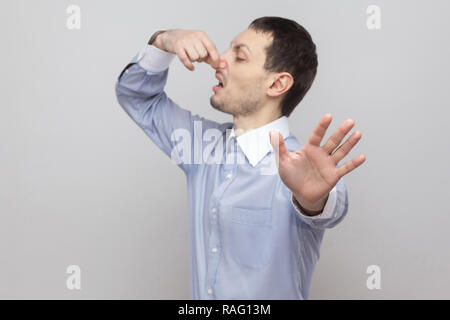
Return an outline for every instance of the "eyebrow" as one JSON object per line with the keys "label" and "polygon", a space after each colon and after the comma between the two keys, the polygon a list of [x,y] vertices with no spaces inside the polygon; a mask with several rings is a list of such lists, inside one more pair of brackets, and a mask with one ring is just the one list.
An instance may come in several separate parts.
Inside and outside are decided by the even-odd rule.
{"label": "eyebrow", "polygon": [[[247,45],[243,43],[238,43],[240,44],[236,44],[234,47],[235,51],[236,50],[242,49],[240,48],[243,47],[247,48],[247,49],[251,55],[251,51],[250,49]],[[233,45],[233,41],[231,41],[230,44],[231,47]]]}

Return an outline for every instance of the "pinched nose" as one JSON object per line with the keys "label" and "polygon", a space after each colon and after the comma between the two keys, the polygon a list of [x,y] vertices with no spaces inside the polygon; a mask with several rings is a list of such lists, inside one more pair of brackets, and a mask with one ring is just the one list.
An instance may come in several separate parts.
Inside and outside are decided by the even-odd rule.
{"label": "pinched nose", "polygon": [[219,65],[217,69],[225,69],[227,66],[227,55],[224,53],[219,56]]}
{"label": "pinched nose", "polygon": [[227,66],[227,64],[225,60],[220,59],[219,62],[219,63],[216,68],[216,66],[213,66],[214,69],[218,70],[225,69]]}

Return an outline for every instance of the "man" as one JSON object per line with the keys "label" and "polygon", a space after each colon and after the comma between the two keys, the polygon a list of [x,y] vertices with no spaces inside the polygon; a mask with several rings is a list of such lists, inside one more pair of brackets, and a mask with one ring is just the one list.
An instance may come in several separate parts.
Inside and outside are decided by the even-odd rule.
{"label": "man", "polygon": [[[252,22],[248,28],[236,36],[226,51],[220,55],[213,43],[203,31],[164,30],[154,33],[147,45],[119,75],[116,85],[117,99],[122,107],[164,153],[186,173],[189,199],[190,251],[192,299],[306,299],[325,229],[333,227],[343,219],[348,209],[347,191],[342,177],[363,163],[366,157],[362,155],[336,167],[362,136],[357,130],[343,144],[338,146],[355,123],[350,119],[346,120],[324,145],[319,146],[332,119],[330,114],[324,115],[315,128],[306,144],[302,146],[289,131],[287,118],[309,89],[315,77],[317,66],[315,46],[308,32],[294,21],[277,17],[263,17]],[[233,123],[218,123],[196,115],[182,108],[166,95],[164,88],[168,75],[168,65],[176,55],[189,70],[194,71],[193,62],[206,62],[214,68],[219,84],[215,86],[210,102],[214,108],[233,115]],[[275,172],[270,172],[270,164],[275,164]]]}

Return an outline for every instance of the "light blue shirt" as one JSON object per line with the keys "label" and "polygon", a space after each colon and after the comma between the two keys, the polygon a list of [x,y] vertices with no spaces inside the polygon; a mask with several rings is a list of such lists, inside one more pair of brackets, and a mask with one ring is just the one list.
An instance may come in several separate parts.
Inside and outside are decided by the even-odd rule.
{"label": "light blue shirt", "polygon": [[313,217],[305,215],[293,200],[292,192],[284,185],[278,174],[273,150],[270,144],[269,131],[279,129],[285,140],[288,151],[296,151],[302,146],[289,131],[288,120],[284,116],[264,126],[236,135],[232,123],[220,123],[206,119],[182,108],[167,96],[164,89],[168,76],[168,67],[175,55],[147,44],[123,70],[116,82],[116,93],[119,104],[152,141],[186,174],[189,202],[189,216],[191,289],[193,299],[307,299],[314,268],[319,258],[319,252],[325,229],[334,227],[344,218],[348,209],[347,191],[342,177],[332,190],[322,213]]}

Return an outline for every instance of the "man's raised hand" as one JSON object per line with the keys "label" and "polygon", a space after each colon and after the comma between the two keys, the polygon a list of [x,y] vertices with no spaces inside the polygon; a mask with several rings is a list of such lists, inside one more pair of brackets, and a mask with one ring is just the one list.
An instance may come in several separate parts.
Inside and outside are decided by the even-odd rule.
{"label": "man's raised hand", "polygon": [[279,132],[270,133],[271,143],[277,155],[276,160],[280,177],[285,185],[290,189],[297,200],[304,208],[312,210],[319,209],[322,207],[330,191],[337,183],[340,178],[349,173],[361,165],[366,159],[364,154],[359,155],[339,166],[338,164],[352,149],[357,144],[361,137],[361,132],[355,131],[342,145],[341,143],[346,134],[351,130],[354,125],[354,121],[350,119],[344,121],[341,125],[322,146],[320,144],[331,122],[332,118],[330,114],[326,114],[322,118],[312,132],[307,143],[303,145],[300,149],[290,153],[286,148],[283,138]]}
{"label": "man's raised hand", "polygon": [[204,31],[198,30],[192,30],[174,29],[172,30],[168,30],[158,35],[153,43],[153,45],[162,50],[176,54],[180,60],[190,71],[194,71],[193,62],[205,62],[211,65],[215,69],[220,68],[220,56],[214,43],[210,39]]}

